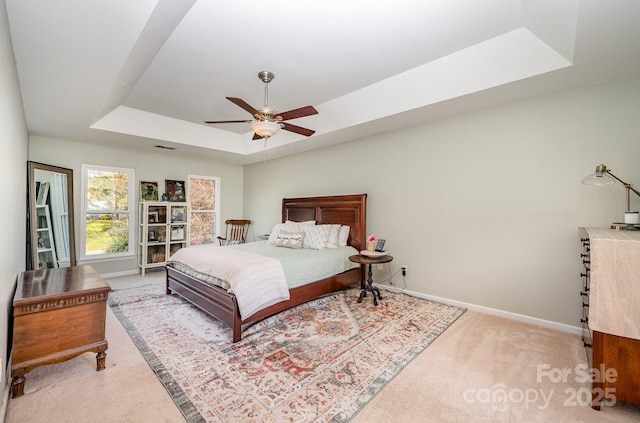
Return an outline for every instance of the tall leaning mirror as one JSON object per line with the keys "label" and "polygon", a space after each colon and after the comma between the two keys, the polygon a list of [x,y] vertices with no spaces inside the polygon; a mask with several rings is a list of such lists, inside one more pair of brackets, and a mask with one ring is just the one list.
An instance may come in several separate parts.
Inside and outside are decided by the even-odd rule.
{"label": "tall leaning mirror", "polygon": [[76,262],[73,204],[73,170],[30,161],[28,161],[28,226],[29,240],[27,247],[27,270],[75,266]]}

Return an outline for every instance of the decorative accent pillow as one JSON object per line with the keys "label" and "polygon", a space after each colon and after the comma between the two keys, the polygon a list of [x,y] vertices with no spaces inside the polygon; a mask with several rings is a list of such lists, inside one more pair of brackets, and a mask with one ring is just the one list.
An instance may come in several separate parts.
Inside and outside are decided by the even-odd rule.
{"label": "decorative accent pillow", "polygon": [[275,225],[272,230],[267,242],[270,244],[276,244],[276,239],[280,231],[283,230],[291,232],[299,232],[301,231],[300,227],[302,226],[298,223],[293,222],[289,223],[280,223]]}
{"label": "decorative accent pillow", "polygon": [[303,248],[314,249],[320,250],[326,248],[327,244],[327,240],[329,233],[329,229],[328,225],[300,225],[300,229],[305,232],[305,236],[304,241]]}
{"label": "decorative accent pillow", "polygon": [[341,227],[341,225],[337,224],[333,224],[329,225],[325,225],[329,227],[329,233],[327,239],[327,247],[330,248],[337,248],[338,246],[338,239],[339,231]]}
{"label": "decorative accent pillow", "polygon": [[349,238],[350,228],[350,226],[344,225],[343,224],[340,228],[338,238],[338,246],[346,246]]}
{"label": "decorative accent pillow", "polygon": [[303,242],[305,238],[305,232],[288,232],[283,230],[279,232],[279,233],[276,239],[275,246],[278,247],[283,247],[295,249],[301,249],[303,246]]}

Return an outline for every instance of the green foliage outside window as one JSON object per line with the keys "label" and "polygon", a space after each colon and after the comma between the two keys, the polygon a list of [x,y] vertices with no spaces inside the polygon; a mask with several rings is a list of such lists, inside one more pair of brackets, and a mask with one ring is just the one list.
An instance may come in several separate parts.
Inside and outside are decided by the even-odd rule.
{"label": "green foliage outside window", "polygon": [[109,210],[111,211],[128,210],[128,173],[98,170],[91,170],[88,174],[87,203],[87,211]]}
{"label": "green foliage outside window", "polygon": [[85,226],[86,230],[85,243],[85,254],[90,255],[127,252],[129,248],[129,188],[128,173],[108,170],[89,169],[87,181]]}

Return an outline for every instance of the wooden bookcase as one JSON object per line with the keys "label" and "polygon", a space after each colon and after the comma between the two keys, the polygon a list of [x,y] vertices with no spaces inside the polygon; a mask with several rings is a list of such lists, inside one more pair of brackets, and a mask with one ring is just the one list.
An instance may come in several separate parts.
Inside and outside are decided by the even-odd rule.
{"label": "wooden bookcase", "polygon": [[143,277],[147,269],[152,268],[164,267],[168,258],[177,250],[188,246],[189,226],[189,207],[187,203],[181,202],[163,202],[145,201],[139,203],[139,231],[138,238],[139,242],[138,263]]}

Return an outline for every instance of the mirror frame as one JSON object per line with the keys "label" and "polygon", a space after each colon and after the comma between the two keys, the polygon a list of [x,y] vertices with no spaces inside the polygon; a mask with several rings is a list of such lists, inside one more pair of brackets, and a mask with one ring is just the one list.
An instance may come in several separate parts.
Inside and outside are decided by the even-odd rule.
{"label": "mirror frame", "polygon": [[68,225],[69,231],[69,252],[70,266],[77,266],[75,246],[74,213],[73,190],[73,170],[56,166],[30,161],[28,161],[28,176],[27,180],[28,184],[27,188],[28,198],[28,213],[27,220],[29,237],[29,241],[27,255],[27,262],[26,266],[27,270],[37,270],[38,257],[37,246],[37,222],[34,221],[37,217],[36,210],[36,187],[35,170],[42,170],[57,173],[61,173],[66,175]]}

